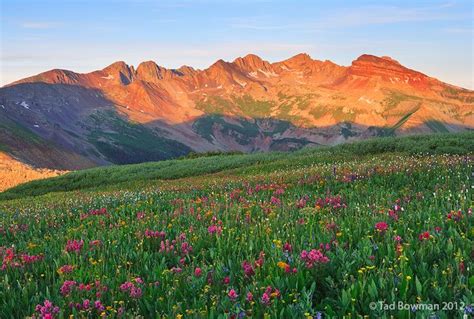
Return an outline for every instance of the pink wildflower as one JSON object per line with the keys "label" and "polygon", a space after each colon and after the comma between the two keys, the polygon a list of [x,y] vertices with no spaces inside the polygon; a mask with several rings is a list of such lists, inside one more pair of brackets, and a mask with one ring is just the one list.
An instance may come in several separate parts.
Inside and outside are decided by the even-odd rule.
{"label": "pink wildflower", "polygon": [[84,242],[83,240],[77,241],[79,240],[68,240],[65,248],[67,252],[72,252],[79,253],[82,248],[84,244]]}
{"label": "pink wildflower", "polygon": [[234,289],[231,289],[228,293],[229,298],[232,300],[233,300],[237,299],[238,295]]}
{"label": "pink wildflower", "polygon": [[305,263],[307,268],[312,268],[315,264],[319,263],[320,264],[328,263],[329,262],[329,258],[323,254],[320,250],[313,249],[307,253],[306,249],[301,252],[300,257]]}
{"label": "pink wildflower", "polygon": [[248,292],[246,296],[246,300],[249,302],[253,301],[253,294],[250,292]]}
{"label": "pink wildflower", "polygon": [[200,277],[202,275],[202,271],[201,268],[197,267],[196,266],[194,273],[195,277]]}
{"label": "pink wildflower", "polygon": [[255,272],[252,266],[248,261],[244,261],[242,264],[242,268],[244,269],[244,272],[247,277],[252,277],[255,273]]}
{"label": "pink wildflower", "polygon": [[379,222],[375,224],[375,228],[378,232],[382,234],[386,232],[388,228],[388,224],[385,222]]}

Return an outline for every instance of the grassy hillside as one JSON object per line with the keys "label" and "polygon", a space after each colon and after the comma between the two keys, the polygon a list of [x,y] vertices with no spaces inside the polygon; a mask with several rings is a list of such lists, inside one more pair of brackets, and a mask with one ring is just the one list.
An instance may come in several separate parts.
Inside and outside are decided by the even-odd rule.
{"label": "grassy hillside", "polygon": [[[472,183],[474,133],[379,139],[327,148],[307,148],[296,152],[241,155],[206,154],[201,157],[134,165],[106,167],[76,172],[58,178],[26,184],[2,194],[3,198],[17,199],[0,201],[0,318],[50,317],[55,318],[269,318],[429,318],[459,318],[472,315],[474,295],[474,227]],[[383,309],[380,304],[400,303],[412,305],[440,305],[439,309]],[[454,305],[442,309],[447,301]]]}
{"label": "grassy hillside", "polygon": [[96,112],[89,117],[87,124],[90,126],[88,139],[107,160],[116,164],[124,164],[137,163],[162,160],[177,157],[188,153],[192,150],[185,145],[173,140],[165,138],[158,133],[143,125],[129,122],[121,118],[116,114],[112,112]]}
{"label": "grassy hillside", "polygon": [[350,157],[359,156],[368,156],[383,153],[424,154],[469,154],[474,152],[474,131],[465,133],[425,135],[395,138],[391,137],[375,139],[331,147],[309,148],[289,153],[265,153],[222,155],[184,159],[129,165],[102,167],[72,172],[59,177],[35,181],[17,186],[0,194],[0,200],[13,199],[28,196],[35,196],[53,192],[59,192],[90,189],[114,188],[119,189],[142,182],[153,180],[167,180],[214,173],[229,170],[257,168],[264,171],[269,167],[276,168],[296,164],[310,166],[316,163],[327,163],[344,160]]}

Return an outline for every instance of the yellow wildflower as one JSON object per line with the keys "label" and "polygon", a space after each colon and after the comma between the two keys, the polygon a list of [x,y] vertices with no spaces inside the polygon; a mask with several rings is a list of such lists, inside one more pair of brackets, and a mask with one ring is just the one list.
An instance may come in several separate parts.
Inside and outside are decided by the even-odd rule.
{"label": "yellow wildflower", "polygon": [[279,261],[277,264],[278,267],[284,270],[288,267],[290,266],[286,263],[282,261]]}

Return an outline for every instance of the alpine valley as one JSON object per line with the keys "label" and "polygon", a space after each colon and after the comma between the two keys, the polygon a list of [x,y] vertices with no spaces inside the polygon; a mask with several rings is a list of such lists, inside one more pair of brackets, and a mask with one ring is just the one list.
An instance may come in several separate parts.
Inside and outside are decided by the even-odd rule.
{"label": "alpine valley", "polygon": [[299,54],[281,62],[270,63],[253,54],[227,62],[220,59],[204,71],[185,66],[175,69],[166,69],[151,61],[140,63],[136,69],[123,62],[116,62],[101,70],[83,74],[56,69],[9,84],[0,89],[0,151],[13,160],[37,168],[64,171],[111,164],[135,163],[180,157],[191,152],[230,151],[252,152],[277,150],[284,151],[310,146],[330,145],[377,136],[384,136],[472,130],[474,126],[474,92],[448,84],[403,66],[392,58],[362,55],[346,67],[327,61],[314,60],[308,54]]}

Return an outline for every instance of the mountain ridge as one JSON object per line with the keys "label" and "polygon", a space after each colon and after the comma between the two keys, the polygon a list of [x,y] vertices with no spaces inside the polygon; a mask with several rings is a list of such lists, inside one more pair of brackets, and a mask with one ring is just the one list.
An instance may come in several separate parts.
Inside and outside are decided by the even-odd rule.
{"label": "mountain ridge", "polygon": [[[386,65],[397,65],[405,70],[415,72],[426,77],[426,75],[422,73],[403,66],[396,60],[388,56],[383,56],[379,57],[371,54],[362,54],[357,58],[348,66],[339,65],[329,60],[320,60],[312,59],[310,55],[306,53],[299,53],[287,59],[281,61],[271,62],[264,60],[256,54],[250,53],[242,57],[237,57],[231,62],[219,59],[208,67],[202,70],[193,68],[192,66],[184,65],[176,69],[160,66],[156,61],[150,60],[140,62],[136,68],[122,60],[116,61],[107,66],[102,69],[89,72],[80,73],[65,69],[53,69],[28,77],[12,82],[3,86],[6,87],[16,84],[23,83],[30,81],[37,81],[42,76],[52,73],[59,73],[64,75],[73,74],[76,76],[87,75],[100,71],[107,72],[121,72],[124,74],[136,73],[141,65],[152,64],[163,72],[169,71],[179,73],[184,76],[186,72],[180,72],[180,69],[198,71],[206,71],[218,65],[233,65],[238,67],[242,70],[245,70],[245,64],[251,63],[255,68],[256,63],[261,63],[260,67],[272,68],[283,65],[303,66],[312,63],[322,64],[326,63],[343,68],[348,69],[358,62],[372,62],[373,64],[386,62]],[[463,89],[464,88],[450,84],[451,86]],[[432,77],[431,78],[443,83],[448,84]],[[255,71],[255,69],[247,69],[250,71]]]}
{"label": "mountain ridge", "polygon": [[[405,66],[389,56],[361,55],[348,66],[340,66],[328,60],[322,61],[314,59],[306,53],[299,53],[285,60],[271,63],[254,54],[238,57],[231,62],[220,59],[202,71],[185,65],[177,69],[164,68],[153,61],[142,61],[136,68],[122,61],[117,61],[100,70],[84,73],[55,69],[8,84],[0,89],[0,149],[30,165],[55,169],[74,169],[114,163],[120,164],[165,159],[183,155],[191,151],[245,151],[289,150],[312,145],[329,145],[376,136],[440,132],[456,132],[474,129],[474,92],[448,84]],[[45,158],[59,152],[69,155],[54,161]],[[20,139],[13,139],[16,133],[27,137],[18,145]],[[38,150],[26,152],[25,148]]]}

